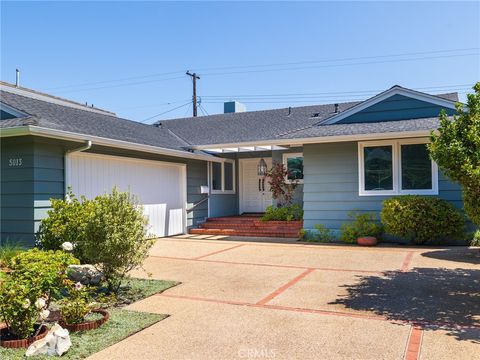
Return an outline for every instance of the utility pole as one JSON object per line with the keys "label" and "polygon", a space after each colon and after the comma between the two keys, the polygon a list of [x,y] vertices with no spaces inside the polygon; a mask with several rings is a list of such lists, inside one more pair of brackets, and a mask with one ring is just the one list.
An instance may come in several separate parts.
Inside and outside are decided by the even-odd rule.
{"label": "utility pole", "polygon": [[196,117],[197,115],[197,105],[196,86],[196,80],[201,78],[195,73],[190,73],[190,71],[187,71],[186,74],[187,75],[191,77],[192,77],[193,91],[192,99],[193,111],[193,116]]}

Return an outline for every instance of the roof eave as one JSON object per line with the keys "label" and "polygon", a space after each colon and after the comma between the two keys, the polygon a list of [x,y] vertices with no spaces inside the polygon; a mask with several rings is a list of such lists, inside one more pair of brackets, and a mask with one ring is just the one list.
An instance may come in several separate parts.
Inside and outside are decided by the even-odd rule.
{"label": "roof eave", "polygon": [[223,162],[224,159],[208,155],[197,154],[184,151],[136,143],[84,134],[76,133],[60,130],[51,129],[37,126],[27,125],[29,126],[24,126],[5,128],[0,129],[0,138],[31,135],[64,140],[66,140],[82,142],[90,140],[94,145],[98,145],[137,151],[152,153],[169,156],[183,158],[217,162]]}
{"label": "roof eave", "polygon": [[192,146],[192,149],[198,150],[243,147],[247,147],[267,145],[288,145],[292,146],[319,143],[325,143],[342,142],[355,141],[374,140],[383,139],[406,138],[425,137],[430,136],[432,130],[417,130],[413,131],[391,132],[359,134],[348,135],[330,136],[299,138],[276,139],[259,141],[232,143],[202,145]]}

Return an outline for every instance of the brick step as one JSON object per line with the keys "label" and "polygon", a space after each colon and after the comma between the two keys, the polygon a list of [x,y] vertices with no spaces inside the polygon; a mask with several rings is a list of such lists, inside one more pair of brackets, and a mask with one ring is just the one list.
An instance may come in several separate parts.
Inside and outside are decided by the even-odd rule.
{"label": "brick step", "polygon": [[291,224],[293,225],[287,224],[282,224],[260,223],[233,223],[211,222],[201,223],[199,227],[206,228],[220,228],[243,229],[273,229],[284,230],[282,229],[289,230],[298,230],[302,228],[302,225]]}
{"label": "brick step", "polygon": [[190,229],[189,234],[206,235],[214,235],[237,236],[262,237],[271,237],[294,238],[298,238],[298,232],[294,233],[292,232],[270,231],[260,231],[256,230],[254,231],[246,230],[224,229],[211,229],[200,228],[196,229]]}
{"label": "brick step", "polygon": [[216,222],[235,223],[251,223],[257,221],[262,221],[258,218],[231,218],[227,217],[225,218],[209,218],[208,217],[207,222]]}
{"label": "brick step", "polygon": [[232,217],[225,217],[223,218],[208,218],[207,221],[209,223],[218,223],[241,224],[271,224],[291,226],[298,226],[303,227],[303,221],[263,221],[258,218]]}

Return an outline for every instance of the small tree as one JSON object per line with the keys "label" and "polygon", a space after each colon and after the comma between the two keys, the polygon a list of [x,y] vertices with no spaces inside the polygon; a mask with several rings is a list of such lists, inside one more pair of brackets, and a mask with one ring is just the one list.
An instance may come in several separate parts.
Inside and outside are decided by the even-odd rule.
{"label": "small tree", "polygon": [[291,205],[296,187],[297,187],[298,183],[296,180],[287,181],[288,172],[283,163],[275,163],[269,171],[267,172],[266,177],[269,179],[268,182],[273,199],[277,200],[278,206],[282,207]]}
{"label": "small tree", "polygon": [[432,132],[429,147],[431,157],[440,167],[444,171],[445,175],[462,186],[463,190],[464,204],[465,212],[475,224],[480,225],[480,81],[473,88],[476,93],[467,95],[467,109],[461,104],[457,104],[457,115],[451,120],[443,110],[440,116],[440,126],[438,135]]}

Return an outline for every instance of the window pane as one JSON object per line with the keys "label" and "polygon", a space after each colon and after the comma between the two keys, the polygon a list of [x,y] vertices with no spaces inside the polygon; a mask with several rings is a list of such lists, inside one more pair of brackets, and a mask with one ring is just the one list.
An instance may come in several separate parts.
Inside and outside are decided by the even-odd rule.
{"label": "window pane", "polygon": [[301,157],[288,157],[287,160],[287,169],[288,173],[287,178],[290,180],[299,180],[303,179],[303,156]]}
{"label": "window pane", "polygon": [[365,190],[393,190],[393,171],[392,156],[393,152],[391,145],[386,146],[364,147],[364,162]]}
{"label": "window pane", "polygon": [[225,190],[234,190],[233,187],[233,164],[231,163],[225,162],[224,165],[224,182]]}
{"label": "window pane", "polygon": [[222,164],[220,163],[215,162],[213,163],[212,164],[212,190],[222,190],[221,175],[221,168]]}
{"label": "window pane", "polygon": [[432,189],[432,165],[426,144],[415,144],[411,145],[401,145],[401,162],[402,190]]}

